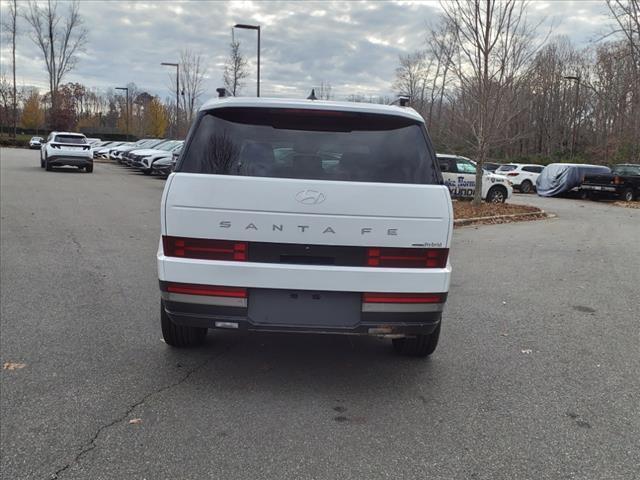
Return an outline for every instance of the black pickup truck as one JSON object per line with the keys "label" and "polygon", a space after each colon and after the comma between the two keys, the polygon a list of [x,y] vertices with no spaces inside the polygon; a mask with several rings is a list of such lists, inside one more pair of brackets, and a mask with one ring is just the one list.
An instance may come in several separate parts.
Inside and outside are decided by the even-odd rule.
{"label": "black pickup truck", "polygon": [[612,197],[621,198],[627,201],[631,201],[635,199],[640,199],[640,164],[620,164],[612,167],[610,174],[604,174],[586,175],[580,189],[585,196],[590,198],[607,197]]}

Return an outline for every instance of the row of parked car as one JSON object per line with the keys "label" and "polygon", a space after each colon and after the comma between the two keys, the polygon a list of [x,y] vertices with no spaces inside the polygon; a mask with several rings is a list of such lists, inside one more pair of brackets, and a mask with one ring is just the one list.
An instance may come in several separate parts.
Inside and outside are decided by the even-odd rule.
{"label": "row of parked car", "polygon": [[162,139],[142,139],[135,142],[105,142],[101,145],[94,147],[94,158],[109,159],[123,165],[140,170],[147,175],[158,174],[156,175],[166,176],[170,173],[181,151],[184,142],[182,140]]}
{"label": "row of parked car", "polygon": [[576,196],[583,199],[618,198],[627,201],[640,200],[640,164],[620,164],[610,167],[599,165],[564,163],[553,163],[546,166],[531,164],[524,164],[512,163],[503,165],[491,163],[484,165],[486,169],[498,175],[506,176],[514,188],[523,193],[537,192],[541,196],[553,197],[558,196]]}
{"label": "row of parked car", "polygon": [[[631,201],[640,198],[640,164],[620,164],[611,168],[597,165],[562,163],[554,163],[546,166],[517,163],[500,164],[484,162],[482,198],[489,202],[503,203],[510,198],[514,189],[526,194],[536,192],[542,196],[554,196],[571,195],[583,198],[613,197]],[[161,139],[142,139],[135,142],[103,141],[97,138],[86,138],[83,134],[66,132],[52,132],[46,140],[41,137],[32,137],[29,148],[41,148],[41,166],[48,168],[61,165],[75,165],[91,173],[93,164],[83,157],[109,159],[129,167],[137,169],[148,175],[169,176],[183,147],[183,140]],[[476,162],[458,155],[438,154],[437,156],[445,183],[449,189],[453,198],[472,198],[475,191]]]}

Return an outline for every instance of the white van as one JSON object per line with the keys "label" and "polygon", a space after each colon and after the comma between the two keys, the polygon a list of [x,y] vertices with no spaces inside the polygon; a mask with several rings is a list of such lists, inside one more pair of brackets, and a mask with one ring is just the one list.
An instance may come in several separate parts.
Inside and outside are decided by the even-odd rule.
{"label": "white van", "polygon": [[449,250],[452,234],[452,205],[422,118],[411,108],[338,102],[227,97],[206,102],[193,125],[174,171],[166,181],[161,210],[161,239],[157,256],[161,295],[161,325],[166,344],[182,348],[202,342],[209,328],[257,331],[376,335],[391,338],[397,352],[425,357],[435,350],[439,337],[441,316],[450,284]]}

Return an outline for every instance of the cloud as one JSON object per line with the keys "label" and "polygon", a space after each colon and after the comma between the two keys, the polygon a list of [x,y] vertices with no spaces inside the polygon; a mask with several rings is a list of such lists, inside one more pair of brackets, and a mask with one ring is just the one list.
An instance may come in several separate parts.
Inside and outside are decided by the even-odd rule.
{"label": "cloud", "polygon": [[[428,26],[437,23],[440,7],[437,1],[355,2],[316,1],[296,2],[275,1],[199,2],[131,2],[82,2],[81,13],[89,33],[89,42],[76,67],[64,80],[84,83],[87,87],[105,89],[133,82],[141,89],[165,98],[172,95],[169,78],[172,71],[159,63],[177,61],[181,49],[189,48],[203,55],[207,68],[206,97],[212,96],[221,84],[222,66],[228,50],[233,25],[237,23],[261,24],[261,88],[263,95],[304,97],[322,81],[330,83],[337,98],[345,98],[351,94],[389,95],[399,56],[422,47]],[[602,32],[605,12],[599,3],[571,1],[542,1],[534,3],[530,13],[532,21],[544,20],[544,26],[556,21],[556,33],[566,34],[579,46],[587,44]],[[19,83],[47,88],[47,76],[41,54],[26,33],[28,27],[23,20],[21,27],[23,33],[18,40],[17,74]],[[242,93],[251,94],[255,91],[256,31],[236,30],[235,37],[250,62],[250,74]],[[8,42],[3,41],[0,51],[3,71],[10,67]],[[2,15],[8,3],[2,2]]]}

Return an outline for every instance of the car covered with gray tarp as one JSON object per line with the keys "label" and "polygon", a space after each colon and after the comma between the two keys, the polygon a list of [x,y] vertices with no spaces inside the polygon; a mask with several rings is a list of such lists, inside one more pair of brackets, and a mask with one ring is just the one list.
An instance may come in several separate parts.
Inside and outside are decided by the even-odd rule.
{"label": "car covered with gray tarp", "polygon": [[585,175],[593,174],[610,173],[610,169],[604,166],[584,164],[562,163],[554,163],[546,166],[536,181],[536,187],[538,195],[548,197],[565,194],[579,187],[584,179]]}

